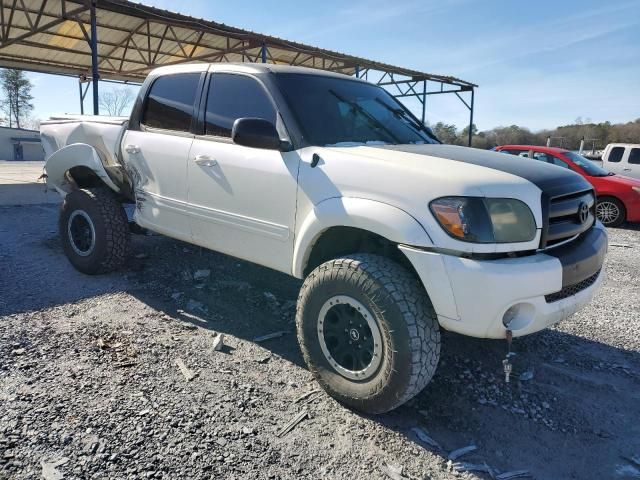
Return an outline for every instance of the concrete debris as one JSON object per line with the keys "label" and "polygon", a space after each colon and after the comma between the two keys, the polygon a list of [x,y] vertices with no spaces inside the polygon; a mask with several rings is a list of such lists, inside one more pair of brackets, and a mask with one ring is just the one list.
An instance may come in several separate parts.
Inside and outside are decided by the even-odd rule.
{"label": "concrete debris", "polygon": [[98,338],[98,339],[96,342],[97,347],[103,350],[106,349],[110,348],[109,344],[102,338]]}
{"label": "concrete debris", "polygon": [[43,480],[63,480],[64,476],[56,467],[60,466],[68,462],[68,458],[64,458],[57,461],[49,462],[41,461],[42,472],[41,473]]}
{"label": "concrete debris", "polygon": [[198,374],[189,369],[181,358],[177,358],[175,361],[176,364],[188,382],[194,379]]}
{"label": "concrete debris", "polygon": [[435,440],[431,438],[425,430],[420,427],[415,427],[411,429],[411,430],[421,442],[425,443],[435,448],[442,450],[442,448]]}
{"label": "concrete debris", "polygon": [[293,419],[280,429],[276,435],[279,437],[281,437],[285,435],[291,431],[300,423],[305,419],[309,418],[308,410],[303,410],[294,417]]}
{"label": "concrete debris", "polygon": [[293,401],[295,402],[293,403],[298,403],[306,399],[307,399],[313,395],[320,392],[320,390],[319,389],[315,389],[301,395]]}
{"label": "concrete debris", "polygon": [[403,466],[386,465],[381,466],[381,471],[389,478],[393,480],[407,480],[408,477],[403,476]]}
{"label": "concrete debris", "polygon": [[288,331],[279,331],[268,334],[261,336],[256,337],[252,340],[257,343],[281,337],[289,333]]}
{"label": "concrete debris", "polygon": [[193,275],[193,279],[197,281],[200,280],[208,279],[210,277],[211,271],[208,269],[200,269],[202,270],[197,270]]}
{"label": "concrete debris", "polygon": [[476,450],[477,450],[477,446],[475,445],[471,445],[464,447],[451,451],[448,456],[448,459],[454,461],[463,456],[467,454]]}
{"label": "concrete debris", "polygon": [[517,470],[513,471],[505,472],[495,476],[495,480],[510,480],[520,478],[529,478],[532,476],[528,470]]}
{"label": "concrete debris", "polygon": [[212,347],[214,351],[220,351],[223,349],[224,345],[224,334],[220,333],[219,333],[214,337]]}
{"label": "concrete debris", "polygon": [[19,356],[25,354],[26,350],[25,348],[20,348],[12,350],[12,355]]}

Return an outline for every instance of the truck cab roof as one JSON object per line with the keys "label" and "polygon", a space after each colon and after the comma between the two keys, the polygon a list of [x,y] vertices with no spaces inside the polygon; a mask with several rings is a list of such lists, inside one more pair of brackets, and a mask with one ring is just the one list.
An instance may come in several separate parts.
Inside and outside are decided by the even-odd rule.
{"label": "truck cab roof", "polygon": [[364,82],[364,81],[347,75],[313,68],[287,65],[277,65],[265,63],[237,62],[218,62],[214,63],[192,63],[160,67],[150,71],[149,77],[156,76],[180,73],[210,71],[218,71],[257,74],[270,73],[288,73],[303,74],[348,79]]}

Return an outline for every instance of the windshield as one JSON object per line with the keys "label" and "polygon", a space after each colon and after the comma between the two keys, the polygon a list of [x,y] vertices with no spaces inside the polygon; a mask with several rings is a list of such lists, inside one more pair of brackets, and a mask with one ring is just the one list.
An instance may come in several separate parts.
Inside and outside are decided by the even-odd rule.
{"label": "windshield", "polygon": [[586,158],[576,153],[571,151],[563,152],[566,157],[584,170],[588,175],[597,177],[606,176],[610,175],[610,173],[602,168],[598,166]]}
{"label": "windshield", "polygon": [[277,74],[276,79],[280,89],[295,117],[307,142],[316,146],[342,146],[366,144],[412,144],[439,143],[435,136],[426,128],[400,103],[381,87],[357,81],[317,75],[303,74]]}

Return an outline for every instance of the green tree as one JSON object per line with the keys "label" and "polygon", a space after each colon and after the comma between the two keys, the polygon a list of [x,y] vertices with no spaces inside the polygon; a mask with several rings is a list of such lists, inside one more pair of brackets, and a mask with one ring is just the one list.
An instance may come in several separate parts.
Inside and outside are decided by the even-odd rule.
{"label": "green tree", "polygon": [[444,124],[443,122],[439,122],[433,126],[432,130],[438,139],[442,142],[446,144],[456,144],[458,138],[457,129],[455,125],[451,124]]}
{"label": "green tree", "polygon": [[4,98],[1,105],[8,118],[10,128],[14,123],[19,129],[22,123],[28,118],[30,113],[33,109],[33,104],[30,102],[34,99],[31,94],[32,84],[23,71],[12,69],[3,69],[0,73],[0,87],[4,95]]}

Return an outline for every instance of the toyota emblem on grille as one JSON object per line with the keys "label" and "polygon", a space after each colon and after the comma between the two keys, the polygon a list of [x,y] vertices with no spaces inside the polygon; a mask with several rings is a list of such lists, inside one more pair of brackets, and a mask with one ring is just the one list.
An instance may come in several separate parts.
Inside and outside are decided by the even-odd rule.
{"label": "toyota emblem on grille", "polygon": [[588,219],[589,215],[589,208],[587,204],[583,202],[579,205],[578,212],[578,216],[581,223],[586,223]]}

